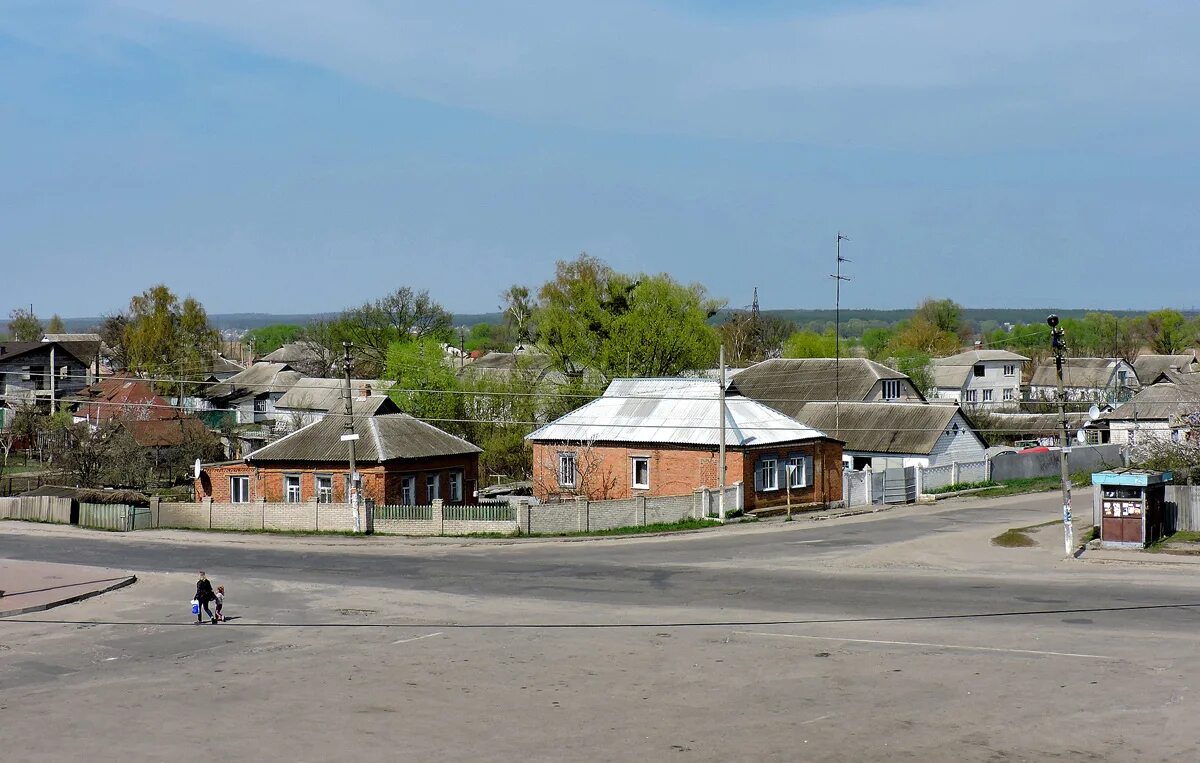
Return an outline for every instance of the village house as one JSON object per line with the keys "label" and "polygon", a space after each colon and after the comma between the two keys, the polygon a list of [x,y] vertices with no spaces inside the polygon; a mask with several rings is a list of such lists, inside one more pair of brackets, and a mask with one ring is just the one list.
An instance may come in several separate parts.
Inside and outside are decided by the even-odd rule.
{"label": "village house", "polygon": [[230,418],[234,424],[273,423],[276,417],[275,404],[292,386],[302,378],[302,374],[283,363],[263,363],[259,362],[230,377],[223,382],[209,386],[199,397],[198,409],[202,411],[214,411],[221,415],[215,418]]}
{"label": "village house", "polygon": [[1000,409],[1017,408],[1022,398],[1021,390],[1024,371],[1029,358],[1005,350],[975,349],[948,357],[934,359],[929,366],[933,377],[933,388],[930,392],[931,399],[951,401],[969,408]]}
{"label": "village house", "polygon": [[14,342],[0,342],[0,429],[8,425],[12,412],[21,407],[37,407],[47,411],[56,409],[60,401],[78,392],[96,380],[95,367],[99,350],[99,342],[82,341],[62,342],[55,341],[33,342]]}
{"label": "village house", "polygon": [[[706,379],[619,379],[612,382],[601,397],[527,435],[533,449],[533,493],[544,501],[582,496],[593,500],[686,495],[702,488],[719,487],[720,383]],[[724,415],[727,457],[726,484],[743,483],[743,508],[748,509],[785,504],[789,495],[795,504],[830,504],[842,500],[842,443],[773,409],[744,397],[729,397]]]}
{"label": "village house", "polygon": [[[275,417],[274,427],[276,434],[286,434],[323,418],[330,413],[343,413],[345,409],[346,380],[337,378],[301,378],[274,403]],[[351,393],[355,399],[374,399],[376,408],[369,415],[400,411],[392,404],[393,410],[379,410],[388,400],[387,395],[383,393],[396,382],[374,379],[351,379]]]}
{"label": "village house", "polygon": [[[1096,402],[1117,405],[1129,399],[1141,386],[1138,375],[1131,364],[1121,358],[1065,358],[1063,372],[1065,398],[1069,401]],[[1033,374],[1029,389],[1029,401],[1053,401],[1057,399],[1057,369],[1053,360],[1037,366]]]}
{"label": "village house", "polygon": [[1199,364],[1195,352],[1191,351],[1180,354],[1142,354],[1135,358],[1132,365],[1140,383],[1144,386],[1156,383],[1168,371],[1187,374],[1196,372]]}
{"label": "village house", "polygon": [[1200,410],[1200,374],[1167,371],[1162,376],[1162,381],[1142,388],[1126,402],[1116,408],[1101,415],[1099,420],[1108,424],[1111,443],[1127,446],[1142,446],[1153,440],[1176,442],[1187,440],[1191,432],[1197,428],[1196,415]]}
{"label": "village house", "polygon": [[925,396],[905,374],[865,358],[805,358],[801,359],[772,359],[761,362],[739,372],[728,384],[729,392],[755,400],[794,418],[806,403],[835,400],[857,402],[880,401],[925,401]]}
{"label": "village house", "polygon": [[[361,477],[363,498],[388,505],[426,505],[436,499],[455,504],[474,503],[478,482],[479,447],[401,412],[370,415],[356,402],[353,418],[357,469]],[[329,415],[249,454],[244,460],[203,466],[194,487],[197,499],[210,498],[221,504],[265,500],[269,502],[300,503],[313,500],[326,503],[346,502],[349,482],[348,443],[341,438],[346,433],[344,416]]]}

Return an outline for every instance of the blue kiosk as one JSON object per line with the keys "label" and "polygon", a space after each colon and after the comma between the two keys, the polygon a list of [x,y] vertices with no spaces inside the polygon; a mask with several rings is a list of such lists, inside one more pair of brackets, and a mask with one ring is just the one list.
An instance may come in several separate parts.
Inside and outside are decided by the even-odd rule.
{"label": "blue kiosk", "polygon": [[1167,530],[1167,518],[1165,508],[1165,485],[1173,479],[1172,473],[1138,469],[1122,468],[1092,474],[1092,484],[1096,486],[1094,514],[1099,521],[1101,546],[1109,548],[1143,548],[1164,537]]}

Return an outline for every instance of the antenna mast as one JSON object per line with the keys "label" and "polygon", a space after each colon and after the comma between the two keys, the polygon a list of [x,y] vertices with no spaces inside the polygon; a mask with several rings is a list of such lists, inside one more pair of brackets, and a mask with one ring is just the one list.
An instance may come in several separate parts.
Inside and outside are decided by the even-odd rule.
{"label": "antenna mast", "polygon": [[836,272],[830,276],[835,280],[835,428],[835,437],[840,435],[840,290],[842,282],[852,280],[847,276],[843,276],[841,272],[843,262],[852,262],[848,259],[841,256],[840,250],[841,242],[850,239],[838,231],[836,239]]}

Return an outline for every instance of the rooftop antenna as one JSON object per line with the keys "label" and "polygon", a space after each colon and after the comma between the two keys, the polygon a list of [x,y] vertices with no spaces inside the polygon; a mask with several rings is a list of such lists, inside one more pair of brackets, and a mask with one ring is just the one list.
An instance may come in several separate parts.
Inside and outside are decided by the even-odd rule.
{"label": "rooftop antenna", "polygon": [[849,276],[842,276],[842,263],[852,261],[841,256],[840,249],[843,240],[849,241],[849,237],[844,235],[839,231],[836,238],[836,272],[830,276],[835,280],[835,436],[839,436],[840,430],[840,291],[842,282],[851,280]]}

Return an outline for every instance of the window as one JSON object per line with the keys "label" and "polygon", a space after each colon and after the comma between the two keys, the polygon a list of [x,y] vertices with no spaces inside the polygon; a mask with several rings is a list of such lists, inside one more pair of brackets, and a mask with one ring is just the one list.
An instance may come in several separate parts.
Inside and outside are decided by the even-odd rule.
{"label": "window", "polygon": [[639,488],[645,489],[650,487],[650,462],[648,457],[634,457],[632,460],[632,487]]}
{"label": "window", "polygon": [[778,489],[777,476],[778,463],[776,458],[764,458],[759,465],[759,489],[765,491]]}
{"label": "window", "polygon": [[298,503],[302,501],[300,479],[300,475],[285,475],[284,479],[285,487],[285,501],[288,503]]}
{"label": "window", "polygon": [[260,399],[255,399],[253,405],[253,410],[258,413],[268,412],[268,405],[269,401],[265,398]]}
{"label": "window", "polygon": [[983,392],[983,402],[993,402],[993,389],[984,389]]}
{"label": "window", "polygon": [[973,367],[973,376],[977,378],[981,378],[985,376],[985,366],[982,364],[975,364]]}
{"label": "window", "polygon": [[232,476],[230,479],[230,501],[233,503],[244,503],[250,501],[249,492],[249,478],[246,476]]}
{"label": "window", "polygon": [[427,500],[431,502],[440,498],[440,475],[437,473],[431,473],[426,475],[426,484]]}
{"label": "window", "polygon": [[895,400],[901,398],[901,380],[884,380],[882,389],[883,393],[884,400]]}
{"label": "window", "polygon": [[332,488],[333,480],[332,476],[326,475],[316,477],[316,487],[318,502],[323,503],[332,503]]}
{"label": "window", "polygon": [[1120,386],[1126,386],[1127,382],[1127,372],[1122,370],[1117,372],[1118,384]]}
{"label": "window", "polygon": [[463,473],[460,471],[453,471],[449,473],[448,498],[450,502],[457,503],[462,502],[463,498]]}
{"label": "window", "polygon": [[969,403],[974,403],[978,402],[978,390],[966,390],[964,400]]}
{"label": "window", "polygon": [[1178,429],[1171,429],[1171,441],[1175,443],[1181,442],[1181,431]]}
{"label": "window", "polygon": [[808,485],[807,476],[807,459],[802,456],[794,456],[789,458],[787,463],[789,475],[788,486],[792,488],[801,488]]}
{"label": "window", "polygon": [[1014,400],[1014,390],[1011,388],[1005,388],[1003,391],[1003,400],[1008,401]]}
{"label": "window", "polygon": [[1003,368],[1003,374],[1007,377],[1011,377],[1016,375],[1016,368],[1015,364],[1006,364]]}
{"label": "window", "polygon": [[560,487],[575,487],[576,483],[576,461],[574,453],[559,453],[558,482]]}
{"label": "window", "polygon": [[411,476],[403,476],[400,480],[400,501],[401,505],[415,505],[416,501],[415,486],[415,477]]}

